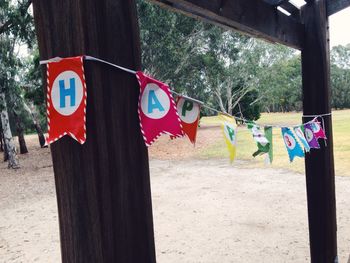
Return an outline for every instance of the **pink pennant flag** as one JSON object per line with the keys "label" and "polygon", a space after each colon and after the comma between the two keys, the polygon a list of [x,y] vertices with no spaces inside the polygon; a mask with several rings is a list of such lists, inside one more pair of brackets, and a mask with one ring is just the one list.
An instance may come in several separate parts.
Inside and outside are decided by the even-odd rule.
{"label": "pink pennant flag", "polygon": [[320,123],[321,122],[318,122],[316,118],[311,122],[311,124],[312,130],[314,134],[316,139],[322,138],[323,139],[327,139],[327,138],[323,129]]}
{"label": "pink pennant flag", "polygon": [[162,134],[166,134],[177,137],[181,137],[184,135],[182,128],[181,121],[178,114],[176,105],[170,91],[169,87],[165,84],[148,76],[141,72],[137,72],[136,75],[140,85],[140,93],[138,109],[141,131],[146,145],[149,146]]}

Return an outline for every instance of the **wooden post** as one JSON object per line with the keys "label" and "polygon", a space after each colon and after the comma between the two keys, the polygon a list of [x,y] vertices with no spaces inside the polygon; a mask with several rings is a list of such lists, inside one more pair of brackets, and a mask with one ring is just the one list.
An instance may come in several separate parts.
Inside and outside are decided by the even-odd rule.
{"label": "wooden post", "polygon": [[[139,88],[135,76],[97,62],[85,61],[85,71],[88,91],[87,112],[87,141],[83,146],[67,136],[51,145],[58,204],[62,262],[135,263],[155,263],[155,253],[149,172],[147,151],[140,132],[137,111]],[[136,8],[134,1],[116,0],[47,0],[33,2],[34,14],[41,59],[46,59],[57,56],[65,57],[85,54],[95,56],[132,69],[140,69],[140,50]]]}
{"label": "wooden post", "polygon": [[[326,133],[328,138],[326,147],[321,141],[321,150],[311,150],[311,153],[307,153],[305,161],[306,173],[310,244],[311,262],[318,263],[329,263],[337,262],[336,208],[335,197],[334,169],[333,150],[332,127],[332,116],[324,116]],[[305,40],[302,52],[303,105],[304,115],[323,114],[331,112],[330,97],[330,79],[328,25],[328,19],[326,13],[326,0],[314,0],[307,3],[303,8],[302,13],[305,24]],[[308,121],[312,118],[304,118],[304,121]]]}

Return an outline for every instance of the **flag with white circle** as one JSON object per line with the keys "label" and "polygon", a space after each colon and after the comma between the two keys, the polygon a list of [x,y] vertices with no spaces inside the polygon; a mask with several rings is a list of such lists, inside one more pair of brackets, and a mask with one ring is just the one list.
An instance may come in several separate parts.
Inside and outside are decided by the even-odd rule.
{"label": "flag with white circle", "polygon": [[183,130],[183,131],[187,136],[191,142],[191,143],[195,144],[199,119],[200,117],[200,104],[193,101],[180,96],[177,99],[177,110],[180,117]]}
{"label": "flag with white circle", "polygon": [[311,123],[310,121],[310,125],[314,134],[316,138],[317,139],[321,138],[323,139],[327,139],[327,138],[323,129],[319,121],[318,122],[316,117]]}
{"label": "flag with white circle", "polygon": [[296,156],[301,157],[305,157],[304,152],[300,145],[296,139],[291,129],[286,127],[284,127],[280,130],[282,131],[282,136],[289,156],[290,162],[292,162]]}
{"label": "flag with white circle", "polygon": [[308,143],[306,138],[305,137],[303,130],[304,130],[304,126],[302,125],[294,127],[294,131],[300,141],[304,147],[305,151],[308,152],[310,151],[310,147]]}
{"label": "flag with white circle", "polygon": [[271,152],[270,151],[270,145],[272,151],[272,146],[268,139],[266,138],[265,134],[266,133],[262,131],[261,127],[253,122],[249,122],[247,123],[247,127],[252,133],[252,135],[257,144],[258,149],[257,151],[253,153],[253,157],[267,153]]}
{"label": "flag with white circle", "polygon": [[310,148],[319,149],[320,147],[320,146],[315,135],[313,131],[313,128],[311,123],[307,123],[305,124],[304,125],[304,131],[305,137],[310,147]]}
{"label": "flag with white circle", "polygon": [[76,57],[64,58],[57,62],[49,62],[47,65],[47,110],[48,132],[47,143],[49,144],[59,139],[65,135],[68,135],[77,141],[81,144],[85,143],[86,139],[86,106],[87,92],[84,73],[83,60],[83,56]]}
{"label": "flag with white circle", "polygon": [[167,134],[176,137],[182,137],[183,135],[182,127],[175,103],[171,94],[169,87],[165,84],[148,76],[141,72],[137,72],[136,74],[140,87],[140,92],[138,109],[141,131],[146,145],[149,146],[162,134]]}

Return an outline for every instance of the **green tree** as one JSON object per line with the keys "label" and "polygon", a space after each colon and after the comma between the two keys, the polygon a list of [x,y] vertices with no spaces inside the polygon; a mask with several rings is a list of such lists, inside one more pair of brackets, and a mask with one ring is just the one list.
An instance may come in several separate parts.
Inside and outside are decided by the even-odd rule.
{"label": "green tree", "polygon": [[13,55],[14,43],[8,39],[3,36],[0,36],[0,51],[1,55],[0,60],[0,113],[1,125],[3,134],[3,138],[5,146],[5,159],[8,157],[8,168],[19,168],[19,164],[13,139],[11,130],[10,125],[8,102],[10,88],[15,86],[14,79],[16,72],[16,59]]}
{"label": "green tree", "polygon": [[8,0],[2,0],[0,3],[0,35],[10,35],[15,36],[26,42],[30,47],[33,42],[34,36],[35,38],[35,33],[33,23],[33,19],[32,15],[28,11],[31,4],[33,0],[18,0],[14,1]]}
{"label": "green tree", "polygon": [[9,167],[14,168],[18,168],[19,166],[15,148],[12,137],[12,132],[10,126],[10,122],[15,123],[17,133],[19,140],[21,153],[27,152],[24,137],[24,131],[23,116],[22,112],[23,106],[21,102],[22,93],[19,87],[19,69],[21,65],[18,55],[18,47],[25,43],[30,47],[34,39],[33,20],[31,14],[27,11],[32,1],[18,1],[4,0],[0,2],[0,47],[1,51],[0,66],[0,95],[1,119],[5,145],[9,159]]}
{"label": "green tree", "polygon": [[[253,74],[243,71],[252,67],[241,67],[239,60],[248,53],[241,54],[240,50],[250,38],[233,32],[186,17],[177,13],[169,12],[155,5],[139,0],[138,4],[143,66],[145,72],[167,83],[173,88],[186,95],[194,97],[219,110],[231,113],[238,109],[238,103],[247,100],[255,100],[257,94],[254,90],[254,85],[252,79]],[[251,116],[246,117],[257,118],[259,113],[257,104],[256,112],[250,111]]]}
{"label": "green tree", "polygon": [[259,77],[260,81],[259,86],[261,89],[261,97],[260,102],[264,110],[268,112],[277,112],[300,111],[302,108],[302,92],[301,69],[300,55],[294,55],[293,57],[279,60],[270,66],[265,68],[261,73]]}

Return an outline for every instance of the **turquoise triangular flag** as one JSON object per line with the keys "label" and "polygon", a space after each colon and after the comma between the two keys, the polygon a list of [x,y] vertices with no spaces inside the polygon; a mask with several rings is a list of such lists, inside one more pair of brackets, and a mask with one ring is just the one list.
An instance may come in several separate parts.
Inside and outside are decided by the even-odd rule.
{"label": "turquoise triangular flag", "polygon": [[304,127],[303,125],[299,125],[301,126],[294,127],[294,131],[300,141],[303,145],[306,152],[309,152],[310,151],[310,147],[305,137],[303,129]]}
{"label": "turquoise triangular flag", "polygon": [[285,127],[282,128],[282,133],[283,139],[285,143],[288,153],[290,161],[291,162],[293,161],[296,156],[301,157],[305,157],[304,152],[303,150],[297,141],[293,133],[289,128]]}

